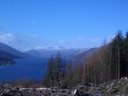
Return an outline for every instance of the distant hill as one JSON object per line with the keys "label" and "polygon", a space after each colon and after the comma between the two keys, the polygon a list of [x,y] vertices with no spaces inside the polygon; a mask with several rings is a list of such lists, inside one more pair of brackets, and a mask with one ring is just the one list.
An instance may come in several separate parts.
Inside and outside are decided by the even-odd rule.
{"label": "distant hill", "polygon": [[16,49],[9,46],[3,43],[0,43],[0,51],[8,52],[8,53],[21,57],[23,56],[23,53],[17,50]]}
{"label": "distant hill", "polygon": [[22,58],[24,54],[21,52],[3,43],[0,43],[0,64],[7,64],[14,63],[14,59]]}
{"label": "distant hill", "polygon": [[89,49],[87,48],[77,48],[75,49],[71,48],[73,49],[59,48],[60,49],[51,48],[49,49],[44,49],[32,50],[25,52],[25,53],[35,56],[44,58],[48,58],[56,56],[58,53],[62,56],[62,58],[71,61],[69,60],[76,61],[77,60],[78,61],[82,59],[84,57],[81,57],[85,55],[88,50],[89,52]]}
{"label": "distant hill", "polygon": [[83,49],[64,49],[65,48],[60,49],[62,48],[58,49],[50,48],[52,49],[44,49],[32,50],[25,52],[25,53],[35,56],[45,58],[50,58],[52,55],[53,57],[56,56],[58,54],[60,54],[63,58],[68,59],[70,59],[72,56],[80,53],[86,51],[88,49],[84,49],[85,50],[83,51],[82,52]]}
{"label": "distant hill", "polygon": [[71,60],[72,63],[75,64],[83,64],[86,60],[87,57],[91,56],[96,53],[99,49],[100,48],[90,48],[92,49],[82,50],[78,51],[72,55]]}
{"label": "distant hill", "polygon": [[11,54],[7,52],[1,51],[0,52],[0,65],[7,64],[12,64],[13,63],[14,64],[15,63],[14,59],[16,58],[20,58],[19,57]]}
{"label": "distant hill", "polygon": [[0,43],[0,64],[5,63],[13,62],[14,60],[15,59],[27,57],[36,57],[45,58],[49,59],[48,58],[56,56],[59,53],[62,57],[63,59],[70,60],[74,63],[78,63],[78,64],[85,61],[85,57],[91,55],[97,51],[99,49],[97,48],[88,49],[86,48],[70,49],[62,48],[57,49],[52,47],[43,49],[31,50],[28,51],[23,53],[24,52],[21,52],[17,50],[16,49],[9,46],[3,43]]}

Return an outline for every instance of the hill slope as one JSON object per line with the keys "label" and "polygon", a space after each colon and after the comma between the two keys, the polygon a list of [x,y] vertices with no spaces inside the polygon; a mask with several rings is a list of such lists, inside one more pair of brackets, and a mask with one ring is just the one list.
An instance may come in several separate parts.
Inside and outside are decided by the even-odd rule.
{"label": "hill slope", "polygon": [[87,51],[88,50],[90,49],[84,48],[79,48],[73,49],[74,48],[69,49],[63,48],[58,49],[53,48],[49,49],[42,49],[34,50],[30,50],[24,53],[31,55],[44,58],[48,58],[56,56],[58,54],[60,54],[61,55],[63,59],[69,60],[73,58],[78,56],[78,55],[83,53]]}
{"label": "hill slope", "polygon": [[22,58],[23,57],[23,53],[7,45],[3,43],[0,43],[0,64],[9,64],[14,63],[14,59],[18,58]]}

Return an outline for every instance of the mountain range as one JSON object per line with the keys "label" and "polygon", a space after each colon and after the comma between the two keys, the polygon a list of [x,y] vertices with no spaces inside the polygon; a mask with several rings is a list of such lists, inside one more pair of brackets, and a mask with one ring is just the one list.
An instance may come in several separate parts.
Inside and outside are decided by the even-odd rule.
{"label": "mountain range", "polygon": [[88,49],[56,49],[50,48],[52,49],[45,49],[31,50],[24,53],[28,54],[39,57],[48,58],[56,56],[58,54],[60,54],[63,58],[67,59],[65,58],[70,58],[71,56],[79,54],[83,51],[86,51]]}
{"label": "mountain range", "polygon": [[[44,77],[47,71],[47,65],[50,57],[56,56],[59,53],[62,58],[63,65],[64,64],[68,64],[68,61],[70,64],[74,64],[74,65],[82,63],[84,61],[84,57],[86,57],[86,55],[90,55],[94,53],[96,49],[80,48],[72,49],[74,48],[69,49],[60,47],[59,48],[53,47],[55,46],[51,47],[46,48],[46,47],[42,49],[31,50],[24,52],[22,52],[18,50],[3,43],[0,43],[0,77],[0,81],[4,82],[9,81],[25,79],[34,80],[42,80]],[[5,66],[6,65],[8,66]]]}
{"label": "mountain range", "polygon": [[88,54],[91,54],[96,51],[96,48],[91,49],[85,48],[71,49],[61,48],[57,49],[59,48],[53,48],[53,47],[42,49],[30,50],[25,52],[21,52],[17,50],[16,49],[9,46],[3,43],[0,43],[0,64],[4,63],[8,63],[14,61],[16,59],[20,59],[24,58],[29,57],[45,58],[50,59],[48,58],[53,57],[57,55],[58,54],[60,54],[61,55],[63,59],[68,59],[79,60],[79,61]]}

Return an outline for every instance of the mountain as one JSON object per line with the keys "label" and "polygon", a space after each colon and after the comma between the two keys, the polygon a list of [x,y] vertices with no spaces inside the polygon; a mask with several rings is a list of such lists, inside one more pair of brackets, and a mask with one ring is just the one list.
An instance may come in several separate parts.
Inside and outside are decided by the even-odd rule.
{"label": "mountain", "polygon": [[98,51],[99,48],[90,48],[92,49],[85,50],[76,54],[73,55],[77,58],[84,58],[84,57],[93,55],[94,53]]}
{"label": "mountain", "polygon": [[0,49],[0,65],[3,64],[14,64],[15,63],[14,60],[16,58],[20,58],[7,52],[1,51]]}
{"label": "mountain", "polygon": [[25,55],[21,52],[3,43],[0,43],[0,64],[7,64],[14,63],[14,59],[21,58]]}
{"label": "mountain", "polygon": [[67,58],[71,56],[69,55],[71,55],[77,50],[75,49],[40,49],[36,50],[31,50],[24,53],[28,54],[39,57],[45,58],[49,58],[53,56],[53,57],[57,55],[58,54],[62,54],[60,55],[64,58]]}
{"label": "mountain", "polygon": [[63,64],[65,64],[61,66],[66,66],[64,65],[69,63],[74,65],[73,66],[80,64],[81,64],[85,63],[86,57],[86,56],[90,56],[94,54],[97,50],[97,48],[93,48],[91,49],[85,48],[71,49],[66,49],[62,48],[64,49],[58,48],[60,49],[56,49],[50,48],[52,49],[45,49],[31,50],[24,53],[38,57],[42,57],[41,58],[46,60],[48,63],[48,61],[51,56],[53,57],[57,55],[59,53],[61,56],[63,60]]}
{"label": "mountain", "polygon": [[56,56],[59,53],[62,57],[63,59],[70,60],[74,62],[75,63],[80,63],[85,61],[85,57],[91,55],[97,51],[98,49],[99,48],[94,48],[90,49],[86,48],[80,48],[72,49],[74,48],[69,49],[62,47],[57,48],[53,47],[50,47],[42,49],[30,50],[26,52],[23,53],[17,50],[16,49],[9,46],[3,43],[0,43],[0,61],[4,60],[6,61],[7,59],[7,61],[11,60],[12,61],[17,58],[32,57],[38,57],[45,58],[49,59],[48,58]]}
{"label": "mountain", "polygon": [[86,49],[84,49],[76,51],[72,56],[71,59],[70,59],[73,64],[75,63],[76,64],[81,64],[85,63],[87,57],[91,56],[96,53],[99,49],[100,48],[92,48],[90,49],[84,50]]}
{"label": "mountain", "polygon": [[23,56],[23,53],[17,50],[16,49],[9,46],[3,43],[0,43],[0,51],[3,51],[11,54],[14,55],[21,57]]}
{"label": "mountain", "polygon": [[43,49],[31,50],[24,53],[31,55],[38,57],[47,58],[48,58],[56,56],[58,53],[63,57],[61,58],[68,59],[68,60],[79,55],[80,54],[81,54],[87,51],[89,49],[85,48],[80,48],[72,49],[74,48],[69,49],[63,48],[55,48],[52,47]]}

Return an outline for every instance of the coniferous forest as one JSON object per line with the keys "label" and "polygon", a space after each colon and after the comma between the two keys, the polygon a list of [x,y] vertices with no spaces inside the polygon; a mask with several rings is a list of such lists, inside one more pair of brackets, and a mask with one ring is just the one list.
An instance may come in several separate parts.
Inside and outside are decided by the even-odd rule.
{"label": "coniferous forest", "polygon": [[128,76],[128,32],[123,36],[121,31],[118,31],[116,35],[109,43],[105,44],[98,48],[97,49],[92,55],[86,55],[84,58],[84,63],[80,64],[75,64],[70,61],[65,63],[61,62],[63,61],[61,55],[58,54],[56,57],[53,57],[49,60],[47,74],[46,74],[44,82],[45,82],[45,85],[50,86],[64,86],[62,87],[70,86],[74,86],[80,84],[85,84],[89,82],[96,84],[97,84],[109,81],[116,79],[121,79],[119,78]]}

